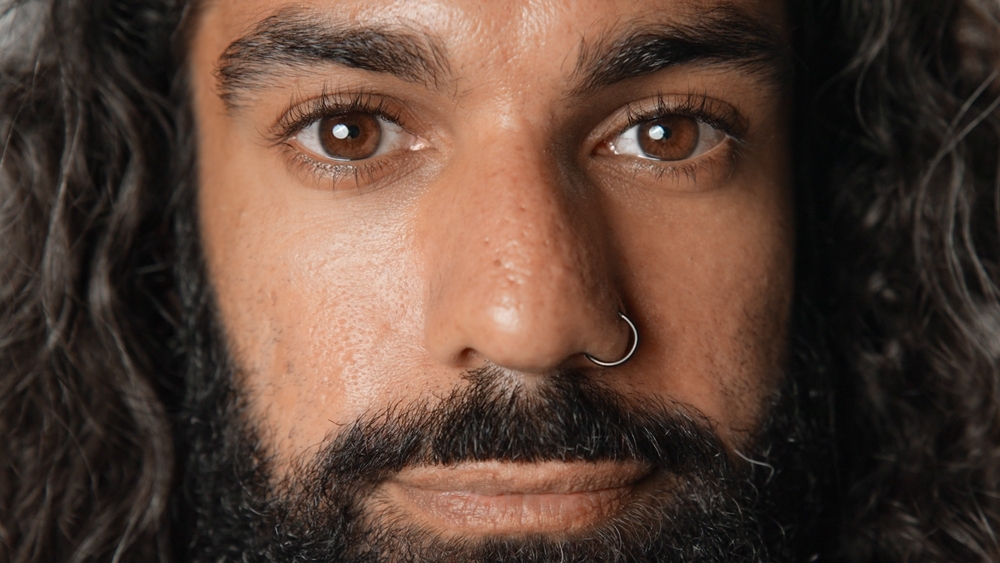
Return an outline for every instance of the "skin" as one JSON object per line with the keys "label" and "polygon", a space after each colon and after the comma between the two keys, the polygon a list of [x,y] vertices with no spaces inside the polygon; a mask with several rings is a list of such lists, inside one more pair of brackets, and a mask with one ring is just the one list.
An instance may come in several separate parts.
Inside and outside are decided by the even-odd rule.
{"label": "skin", "polygon": [[[511,385],[531,386],[560,369],[577,368],[628,397],[659,397],[702,414],[730,449],[738,450],[760,425],[780,378],[793,282],[793,233],[786,111],[790,98],[780,86],[748,71],[689,64],[637,77],[573,98],[574,72],[581,45],[633,21],[688,22],[713,2],[676,0],[478,1],[466,0],[295,2],[314,17],[349,24],[400,25],[440,36],[450,74],[437,86],[330,64],[312,65],[279,75],[229,108],[221,97],[216,73],[221,53],[258,23],[289,4],[282,0],[216,0],[203,9],[193,35],[190,64],[199,147],[201,236],[228,343],[240,368],[240,381],[280,473],[317,452],[321,444],[359,416],[413,401],[432,401],[463,385],[465,371],[491,364],[505,369]],[[389,496],[411,519],[459,532],[547,530],[593,522],[611,507],[599,495],[545,486],[547,482],[636,473],[636,467],[579,468],[487,465],[403,474]],[[301,161],[302,145],[269,134],[290,106],[325,94],[361,90],[390,102],[413,141],[406,148],[376,157],[377,173],[334,178]],[[672,101],[705,95],[739,111],[748,125],[740,145],[730,139],[686,162],[657,163],[607,151],[607,143],[625,128],[629,107],[651,106],[659,94]],[[631,335],[616,313],[624,310],[639,328],[640,344],[634,357],[620,368],[596,369],[582,353],[613,360],[625,352]],[[742,0],[733,3],[784,31],[781,2]],[[444,508],[442,487],[489,517],[477,519]],[[449,470],[463,472],[464,486],[443,487]]]}

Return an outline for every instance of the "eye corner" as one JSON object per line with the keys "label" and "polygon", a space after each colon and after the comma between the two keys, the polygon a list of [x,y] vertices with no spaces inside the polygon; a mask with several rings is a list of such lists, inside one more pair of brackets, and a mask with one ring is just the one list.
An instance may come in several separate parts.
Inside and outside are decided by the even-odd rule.
{"label": "eye corner", "polygon": [[612,156],[619,155],[612,139],[609,138],[609,134],[598,141],[591,153],[598,156]]}

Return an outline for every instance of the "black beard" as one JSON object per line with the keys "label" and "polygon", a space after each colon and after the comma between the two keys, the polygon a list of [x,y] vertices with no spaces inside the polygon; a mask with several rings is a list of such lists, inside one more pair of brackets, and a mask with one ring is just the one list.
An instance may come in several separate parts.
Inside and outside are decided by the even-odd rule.
{"label": "black beard", "polygon": [[[441,561],[759,562],[790,560],[790,512],[775,493],[776,435],[787,445],[789,436],[801,436],[797,417],[774,416],[742,455],[756,462],[733,461],[706,421],[690,409],[651,398],[628,400],[584,373],[560,372],[528,387],[518,383],[518,377],[493,367],[471,372],[449,397],[434,403],[400,404],[361,419],[339,431],[315,458],[298,463],[280,483],[272,478],[271,458],[261,445],[259,430],[250,419],[245,399],[234,386],[234,369],[210,314],[192,343],[186,398],[179,417],[179,437],[187,453],[176,514],[184,539],[182,561],[215,562],[225,561],[322,562]],[[402,521],[392,510],[369,501],[376,486],[405,467],[491,460],[511,462],[566,461],[641,461],[657,469],[652,483],[628,500],[615,516],[589,530],[565,537],[540,535],[481,537],[447,540]],[[789,413],[790,408],[777,406],[773,411]]]}

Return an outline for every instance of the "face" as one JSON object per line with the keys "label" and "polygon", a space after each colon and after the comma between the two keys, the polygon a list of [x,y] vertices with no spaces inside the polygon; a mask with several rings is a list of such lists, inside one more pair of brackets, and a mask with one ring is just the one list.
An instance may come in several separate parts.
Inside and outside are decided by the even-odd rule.
{"label": "face", "polygon": [[[682,416],[713,437],[736,466],[758,435],[781,380],[792,287],[793,238],[783,3],[776,0],[358,1],[214,0],[199,12],[189,59],[197,136],[200,237],[224,338],[274,482],[288,482],[361,420],[385,419],[393,412],[432,412],[472,394],[524,399],[514,411],[529,414],[535,398],[568,381],[616,399],[592,405],[646,412],[651,404]],[[680,483],[636,456],[569,456],[539,443],[526,456],[452,455],[404,465],[374,484],[358,508],[443,539],[581,534],[613,519],[643,489],[669,500]],[[627,363],[606,369],[588,359],[616,360],[635,342],[622,313],[635,325],[639,344]],[[514,424],[501,430],[510,439],[531,441],[532,426]],[[572,419],[573,401],[558,404]]]}

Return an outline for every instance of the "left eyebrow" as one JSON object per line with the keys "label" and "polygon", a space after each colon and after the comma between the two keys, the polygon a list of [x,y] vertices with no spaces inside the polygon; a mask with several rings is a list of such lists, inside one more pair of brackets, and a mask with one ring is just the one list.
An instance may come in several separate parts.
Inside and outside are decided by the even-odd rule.
{"label": "left eyebrow", "polygon": [[577,87],[572,91],[575,96],[584,96],[600,88],[676,66],[691,64],[732,67],[775,83],[786,83],[792,74],[791,51],[778,29],[749,15],[734,7],[720,7],[697,15],[691,21],[656,25],[635,26],[623,32],[609,33],[591,44],[583,44],[574,74]]}
{"label": "left eyebrow", "polygon": [[292,69],[308,68],[317,64],[330,64],[396,76],[406,81],[438,86],[450,73],[442,42],[432,35],[385,28],[347,26],[311,17],[297,9],[285,9],[263,20],[249,33],[231,43],[219,58],[215,74],[220,96],[230,109],[236,106],[241,95],[267,87],[270,80]]}

